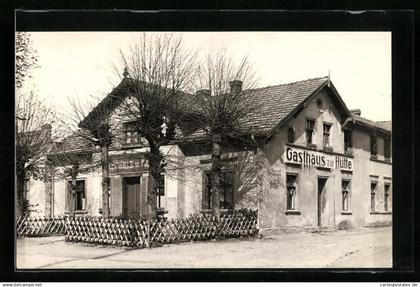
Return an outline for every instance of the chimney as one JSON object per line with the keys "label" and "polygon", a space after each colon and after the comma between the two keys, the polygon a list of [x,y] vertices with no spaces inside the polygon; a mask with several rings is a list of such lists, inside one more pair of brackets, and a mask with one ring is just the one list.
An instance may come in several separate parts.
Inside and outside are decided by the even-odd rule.
{"label": "chimney", "polygon": [[44,134],[46,138],[50,141],[51,141],[51,134],[52,126],[49,124],[45,124],[41,126],[41,130]]}
{"label": "chimney", "polygon": [[230,86],[230,93],[233,94],[239,94],[242,90],[242,81],[238,80],[234,80],[229,82]]}
{"label": "chimney", "polygon": [[41,130],[47,130],[52,129],[52,126],[49,124],[45,124],[41,126]]}
{"label": "chimney", "polygon": [[355,115],[361,116],[361,110],[359,109],[354,109],[350,110],[350,114],[351,113]]}
{"label": "chimney", "polygon": [[202,90],[197,90],[196,93],[197,96],[209,96],[210,94],[210,90],[206,89],[200,89]]}

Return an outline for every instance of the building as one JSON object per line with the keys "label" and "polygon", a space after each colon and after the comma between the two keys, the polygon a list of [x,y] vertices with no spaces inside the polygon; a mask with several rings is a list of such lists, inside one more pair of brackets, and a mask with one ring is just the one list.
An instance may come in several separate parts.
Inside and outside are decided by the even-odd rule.
{"label": "building", "polygon": [[[245,208],[258,209],[260,228],[307,228],[388,224],[392,223],[392,189],[391,122],[375,122],[361,117],[359,110],[349,111],[329,78],[323,77],[287,84],[243,91],[251,97],[256,97],[261,104],[255,112],[249,114],[243,122],[244,137],[249,137],[250,146],[233,145],[225,150],[223,156],[223,192],[221,196],[221,207],[224,210]],[[197,213],[208,212],[211,206],[209,177],[210,161],[209,140],[204,131],[181,128],[177,139],[172,145],[164,147],[164,152],[173,159],[159,183],[157,203],[159,208],[166,211],[169,218],[182,217]],[[119,132],[122,140],[115,142],[110,150],[111,165],[110,170],[111,183],[110,206],[111,215],[127,217],[144,214],[147,188],[147,162],[143,156],[147,148],[144,140],[123,123]],[[75,205],[76,214],[101,215],[101,169],[93,169],[78,175]],[[68,208],[68,179],[56,179],[46,183],[41,193],[50,193],[48,197],[53,199],[50,214],[65,215]],[[84,155],[86,166],[98,159],[99,153],[85,141],[71,135],[60,144],[59,152],[73,156]],[[109,95],[103,101],[110,101]],[[119,87],[124,85],[124,79]]]}

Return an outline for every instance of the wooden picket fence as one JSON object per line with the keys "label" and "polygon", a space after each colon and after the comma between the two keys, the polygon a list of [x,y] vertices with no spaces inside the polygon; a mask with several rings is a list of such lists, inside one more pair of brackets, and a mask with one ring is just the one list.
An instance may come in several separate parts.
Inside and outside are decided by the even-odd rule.
{"label": "wooden picket fence", "polygon": [[210,215],[193,215],[186,218],[181,218],[169,220],[158,220],[153,222],[137,220],[128,220],[112,218],[108,219],[89,217],[83,217],[69,218],[66,222],[66,240],[72,242],[80,242],[96,244],[105,244],[140,248],[185,241],[209,240],[217,237],[221,238],[247,236],[253,236],[258,233],[257,224],[257,216],[251,216],[238,213],[222,214],[220,223],[217,224],[214,216]]}
{"label": "wooden picket fence", "polygon": [[157,246],[158,245],[186,241],[210,240],[214,238],[245,237],[253,236],[258,233],[257,224],[257,212],[233,212],[222,214],[219,224],[213,215],[209,214],[192,215],[188,217],[168,220],[161,220],[151,221],[130,219],[126,219],[94,217],[85,216],[72,218],[68,217],[40,218],[35,218],[26,216],[18,218],[16,225],[17,237],[32,236],[65,235],[66,241],[73,242],[80,242],[103,245],[111,245],[140,248]]}
{"label": "wooden picket fence", "polygon": [[173,243],[171,242],[206,240],[214,238],[217,234],[217,225],[214,217],[209,215],[193,215],[186,218],[181,218],[162,221],[156,221],[151,225],[150,234],[151,244]]}
{"label": "wooden picket fence", "polygon": [[40,236],[61,235],[65,235],[65,219],[62,217],[43,217],[43,218],[24,216],[20,216],[16,223],[16,229],[17,237],[32,236]]}
{"label": "wooden picket fence", "polygon": [[66,241],[75,242],[80,242],[107,245],[127,246],[134,247],[144,247],[149,246],[148,232],[150,223],[146,221],[134,220],[128,220],[113,218],[106,219],[98,217],[77,217],[75,218],[69,218],[66,222]]}

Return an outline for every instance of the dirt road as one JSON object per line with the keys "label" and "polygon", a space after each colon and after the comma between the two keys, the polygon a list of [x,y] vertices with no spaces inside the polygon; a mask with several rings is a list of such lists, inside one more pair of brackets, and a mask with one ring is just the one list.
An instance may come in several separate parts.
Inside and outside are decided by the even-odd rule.
{"label": "dirt road", "polygon": [[191,242],[166,245],[156,248],[136,250],[112,247],[103,247],[64,242],[64,237],[25,238],[17,240],[17,269],[47,268],[46,269],[90,268],[134,268],[138,269],[157,268],[321,268],[354,267],[369,268],[374,267],[383,268],[392,267],[392,227],[381,227],[379,228],[366,228],[358,230],[315,233],[306,232],[268,235],[261,238],[243,239],[234,239],[221,241]]}

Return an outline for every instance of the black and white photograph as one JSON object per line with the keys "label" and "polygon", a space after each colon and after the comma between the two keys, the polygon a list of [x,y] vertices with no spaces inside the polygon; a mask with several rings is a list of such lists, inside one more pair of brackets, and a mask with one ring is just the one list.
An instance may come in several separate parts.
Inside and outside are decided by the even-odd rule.
{"label": "black and white photograph", "polygon": [[392,257],[392,95],[391,32],[162,32],[150,31],[128,32],[86,32],[16,32],[15,37],[16,206],[16,269],[55,269],[252,268],[392,268]]}

